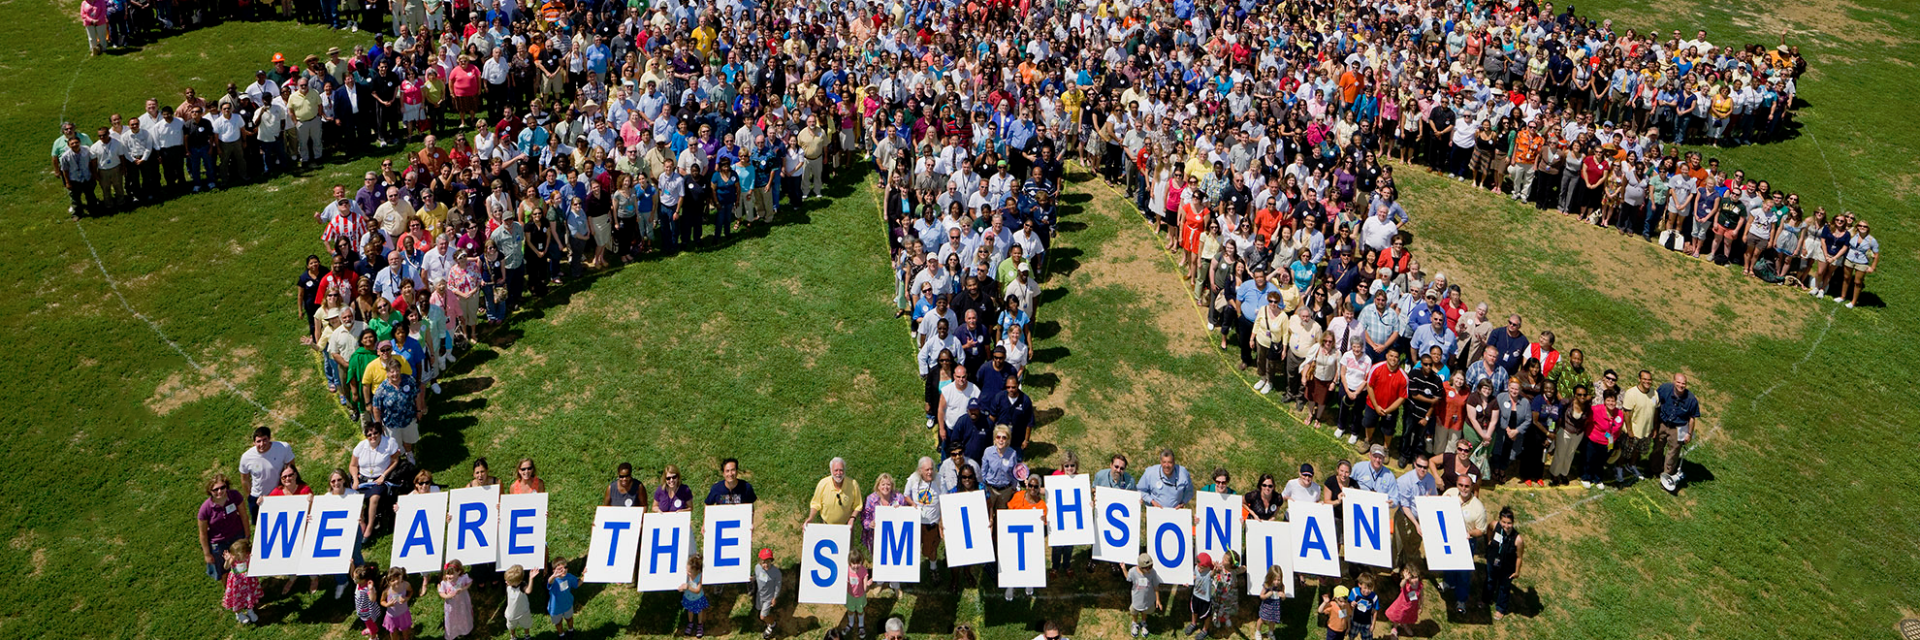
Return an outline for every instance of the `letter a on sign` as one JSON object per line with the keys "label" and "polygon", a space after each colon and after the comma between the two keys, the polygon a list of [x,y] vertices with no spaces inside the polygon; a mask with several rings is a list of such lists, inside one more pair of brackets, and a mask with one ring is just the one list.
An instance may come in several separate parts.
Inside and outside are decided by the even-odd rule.
{"label": "letter a on sign", "polygon": [[410,574],[442,571],[446,544],[447,513],[449,493],[444,492],[414,493],[398,497],[396,505],[395,528],[389,565],[402,568]]}
{"label": "letter a on sign", "polygon": [[255,524],[255,542],[249,562],[249,574],[258,577],[288,575],[298,572],[301,547],[299,543],[307,524],[311,495],[292,495],[263,497],[259,501],[258,518]]}
{"label": "letter a on sign", "polygon": [[704,584],[728,584],[743,583],[751,581],[752,565],[753,504],[748,504],[706,506],[703,513],[703,555],[705,559]]}
{"label": "letter a on sign", "polygon": [[876,508],[874,521],[873,546],[870,556],[872,560],[872,579],[878,582],[895,582],[918,583],[920,579],[920,537],[919,508],[909,506],[884,506]]}
{"label": "letter a on sign", "polygon": [[1346,489],[1342,494],[1345,517],[1345,557],[1350,562],[1382,567],[1392,567],[1392,538],[1390,529],[1393,511],[1386,494],[1356,489]]}
{"label": "letter a on sign", "polygon": [[846,558],[850,535],[850,525],[806,524],[804,533],[798,603],[844,605],[848,596],[846,568]]}
{"label": "letter a on sign", "polygon": [[1298,572],[1339,578],[1341,571],[1335,531],[1333,505],[1288,501],[1288,516],[1295,539],[1290,542],[1288,552],[1293,555],[1294,570]]}
{"label": "letter a on sign", "polygon": [[499,519],[499,485],[489,485],[480,487],[462,488],[449,491],[449,515],[446,560],[459,560],[468,567],[492,563],[497,559]]}
{"label": "letter a on sign", "polygon": [[941,522],[949,566],[956,567],[988,563],[994,561],[994,547],[984,491],[972,491],[945,495],[940,499]]}
{"label": "letter a on sign", "polygon": [[641,507],[602,507],[597,507],[582,579],[589,583],[613,583],[622,584],[634,582],[642,524],[645,509]]}

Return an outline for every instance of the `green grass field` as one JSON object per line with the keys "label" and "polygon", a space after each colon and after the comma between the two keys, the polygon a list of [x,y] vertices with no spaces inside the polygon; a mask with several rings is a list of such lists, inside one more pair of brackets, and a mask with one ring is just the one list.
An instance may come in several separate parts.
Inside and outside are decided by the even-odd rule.
{"label": "green grass field", "polygon": [[[1887,253],[1869,288],[1879,303],[1851,310],[1512,204],[1415,170],[1400,171],[1422,262],[1464,284],[1468,297],[1527,315],[1529,332],[1550,327],[1602,367],[1691,373],[1709,411],[1688,488],[1674,498],[1648,483],[1615,492],[1501,490],[1487,495],[1488,505],[1515,504],[1535,547],[1520,583],[1521,618],[1451,620],[1431,605],[1421,635],[1498,638],[1895,637],[1895,623],[1920,611],[1910,586],[1920,579],[1920,474],[1908,461],[1920,443],[1911,396],[1920,326],[1901,319],[1920,304],[1913,261],[1920,135],[1906,122],[1920,16],[1905,2],[1804,0],[1768,5],[1604,0],[1580,8],[1628,26],[1709,30],[1713,40],[1773,42],[1783,29],[1812,59],[1799,135],[1783,143],[1708,153],[1831,210],[1851,209],[1873,223]],[[378,162],[372,157],[75,225],[43,155],[63,114],[89,131],[111,111],[244,77],[278,50],[291,56],[357,41],[350,34],[287,24],[236,24],[180,35],[130,54],[86,60],[81,30],[68,2],[0,7],[13,29],[0,60],[5,181],[0,181],[0,333],[20,375],[0,386],[7,471],[0,479],[0,568],[18,581],[0,593],[0,637],[353,637],[350,604],[310,595],[268,596],[260,629],[237,628],[200,570],[191,517],[203,473],[231,468],[253,425],[271,425],[296,448],[309,479],[342,462],[354,430],[325,393],[290,296],[301,261],[319,247],[310,214],[328,187]],[[456,482],[473,458],[536,458],[554,496],[550,546],[560,556],[584,554],[592,511],[616,463],[630,460],[648,480],[675,462],[697,487],[714,481],[718,459],[738,456],[763,496],[758,535],[778,549],[795,549],[808,490],[836,454],[865,486],[880,472],[903,474],[929,449],[907,337],[890,313],[891,282],[869,185],[849,181],[832,189],[835,197],[718,249],[643,262],[569,286],[524,313],[460,363],[425,426],[423,465]],[[1090,460],[1173,445],[1196,472],[1225,465],[1244,489],[1257,474],[1351,455],[1255,394],[1211,342],[1158,242],[1113,190],[1084,181],[1071,184],[1036,331],[1033,389],[1043,422],[1034,452],[1047,467],[1068,447]],[[997,591],[920,591],[874,600],[873,621],[901,614],[915,637],[942,637],[964,621],[993,638],[1028,638],[1040,618],[1063,619],[1077,638],[1118,637],[1124,624],[1119,581],[1083,577],[1041,601],[1002,602]],[[675,628],[676,598],[590,587],[579,624],[584,637],[666,636]],[[839,609],[792,606],[787,632],[818,638]],[[724,596],[711,632],[731,634],[747,621],[747,599]],[[503,637],[495,592],[478,600],[482,637]],[[422,637],[439,638],[439,607],[431,597],[415,606]],[[1281,638],[1320,637],[1299,602]],[[385,536],[367,554],[385,562]]]}

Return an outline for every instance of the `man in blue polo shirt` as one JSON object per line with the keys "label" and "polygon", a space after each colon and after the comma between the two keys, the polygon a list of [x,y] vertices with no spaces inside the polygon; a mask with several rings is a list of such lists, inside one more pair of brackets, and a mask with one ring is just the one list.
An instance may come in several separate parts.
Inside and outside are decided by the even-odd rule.
{"label": "man in blue polo shirt", "polygon": [[1659,477],[1662,487],[1674,493],[1683,477],[1679,470],[1681,449],[1692,438],[1694,425],[1700,413],[1698,398],[1689,391],[1687,375],[1676,372],[1672,382],[1659,387],[1656,392],[1658,402],[1657,419],[1659,423],[1654,450],[1661,452],[1663,457],[1663,470]]}
{"label": "man in blue polo shirt", "polygon": [[1261,308],[1267,304],[1268,293],[1278,294],[1280,287],[1268,281],[1265,271],[1256,270],[1251,280],[1239,284],[1232,304],[1239,313],[1237,339],[1241,355],[1241,369],[1251,368],[1254,364],[1252,347],[1254,343],[1251,338],[1255,321]]}
{"label": "man in blue polo shirt", "polygon": [[1034,422],[1034,410],[1031,398],[1021,392],[1018,377],[1005,377],[1002,383],[1002,387],[991,392],[993,397],[990,409],[995,424],[1007,425],[1011,432],[1010,442],[1012,447],[1024,455],[1026,448],[1030,445]]}

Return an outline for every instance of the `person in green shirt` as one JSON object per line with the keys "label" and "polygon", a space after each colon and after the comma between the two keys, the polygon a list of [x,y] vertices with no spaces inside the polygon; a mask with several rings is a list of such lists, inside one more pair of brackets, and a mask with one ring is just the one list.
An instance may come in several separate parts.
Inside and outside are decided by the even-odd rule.
{"label": "person in green shirt", "polygon": [[365,409],[369,396],[367,389],[360,383],[369,364],[377,360],[378,355],[373,351],[378,339],[374,330],[370,328],[362,331],[358,339],[359,345],[348,361],[348,371],[343,383],[346,394],[350,400],[349,412],[352,419],[357,421],[361,413]]}

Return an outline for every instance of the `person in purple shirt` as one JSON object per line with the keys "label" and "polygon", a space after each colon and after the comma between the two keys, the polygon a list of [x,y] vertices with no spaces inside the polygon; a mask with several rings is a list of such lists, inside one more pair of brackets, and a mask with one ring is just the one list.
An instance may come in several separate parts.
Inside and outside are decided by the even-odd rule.
{"label": "person in purple shirt", "polygon": [[663,470],[662,484],[654,491],[653,506],[657,512],[666,513],[690,511],[693,505],[693,497],[691,491],[681,480],[681,475],[676,465],[669,464]]}
{"label": "person in purple shirt", "polygon": [[198,536],[208,576],[223,582],[226,572],[225,551],[237,541],[249,537],[250,514],[246,508],[243,496],[231,487],[231,483],[224,474],[215,474],[205,483],[205,492],[208,497],[197,509]]}

